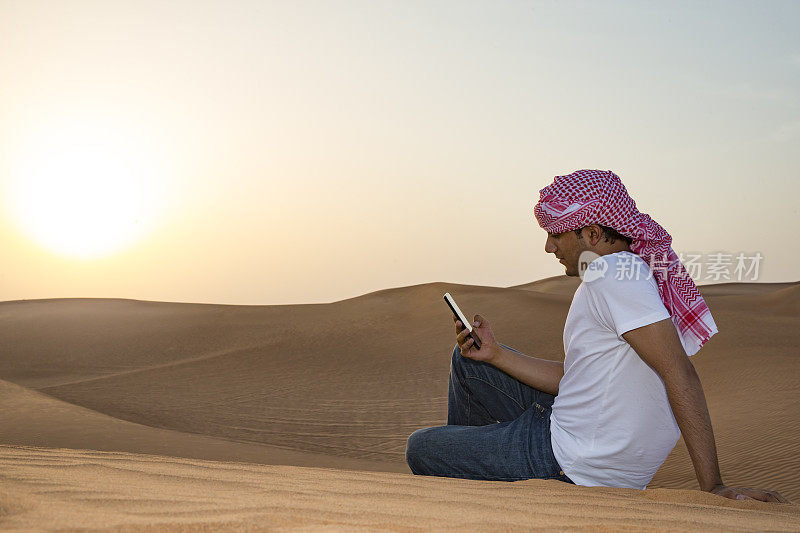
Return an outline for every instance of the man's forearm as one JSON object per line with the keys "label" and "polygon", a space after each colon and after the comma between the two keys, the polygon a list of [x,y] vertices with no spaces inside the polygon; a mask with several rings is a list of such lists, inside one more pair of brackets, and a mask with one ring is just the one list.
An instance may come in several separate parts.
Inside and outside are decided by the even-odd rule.
{"label": "man's forearm", "polygon": [[530,357],[499,346],[500,350],[491,364],[523,383],[529,386],[553,395],[557,395],[560,381],[564,374],[563,363]]}
{"label": "man's forearm", "polygon": [[712,426],[704,394],[700,380],[692,364],[687,361],[686,368],[679,378],[664,381],[671,406],[693,463],[701,490],[709,491],[715,486],[723,483],[721,478]]}

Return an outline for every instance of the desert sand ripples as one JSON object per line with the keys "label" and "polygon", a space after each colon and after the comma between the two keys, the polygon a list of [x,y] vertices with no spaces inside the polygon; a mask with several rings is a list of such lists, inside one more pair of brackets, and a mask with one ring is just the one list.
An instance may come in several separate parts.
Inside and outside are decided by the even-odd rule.
{"label": "desert sand ripples", "polygon": [[749,531],[756,529],[795,531],[800,523],[800,507],[793,505],[773,506],[759,502],[736,502],[697,491],[637,490],[575,487],[553,480],[533,480],[511,483],[424,477],[399,474],[285,466],[254,465],[178,459],[134,454],[0,446],[0,493],[3,528],[77,528],[203,530],[220,527],[245,530],[305,529],[410,531],[420,529],[560,529],[633,531],[652,530],[690,531],[703,530]]}

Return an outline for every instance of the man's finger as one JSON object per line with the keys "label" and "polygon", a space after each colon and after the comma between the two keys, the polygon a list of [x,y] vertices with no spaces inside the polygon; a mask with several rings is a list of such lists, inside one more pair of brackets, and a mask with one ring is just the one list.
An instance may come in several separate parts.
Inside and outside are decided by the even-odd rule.
{"label": "man's finger", "polygon": [[766,492],[758,490],[750,489],[743,489],[742,493],[746,496],[753,499],[766,502],[770,501],[770,496]]}
{"label": "man's finger", "polygon": [[461,343],[460,342],[461,354],[463,356],[467,356],[465,355],[469,353],[471,346],[471,345],[469,341],[471,341],[471,338],[466,341],[467,342]]}
{"label": "man's finger", "polygon": [[777,499],[780,503],[789,503],[787,499],[782,496],[779,492],[775,491],[771,491],[771,492]]}
{"label": "man's finger", "polygon": [[773,502],[778,502],[778,499],[774,493],[770,491],[764,491],[764,494],[766,498],[764,501]]}
{"label": "man's finger", "polygon": [[472,347],[471,340],[473,339],[469,338],[461,345],[462,351],[462,356],[466,356],[470,351]]}
{"label": "man's finger", "polygon": [[773,491],[766,491],[766,495],[767,494],[770,496],[771,500],[780,503],[787,503],[787,500],[781,496],[779,492]]}

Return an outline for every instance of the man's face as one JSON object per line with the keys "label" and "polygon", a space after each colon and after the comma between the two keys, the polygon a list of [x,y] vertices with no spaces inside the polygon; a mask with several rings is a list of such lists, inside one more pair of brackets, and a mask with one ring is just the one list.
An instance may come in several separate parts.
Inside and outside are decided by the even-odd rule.
{"label": "man's face", "polygon": [[588,249],[583,239],[579,239],[573,230],[564,233],[556,234],[549,233],[545,245],[545,251],[548,253],[553,253],[565,267],[565,274],[568,276],[579,276],[578,264],[581,252]]}

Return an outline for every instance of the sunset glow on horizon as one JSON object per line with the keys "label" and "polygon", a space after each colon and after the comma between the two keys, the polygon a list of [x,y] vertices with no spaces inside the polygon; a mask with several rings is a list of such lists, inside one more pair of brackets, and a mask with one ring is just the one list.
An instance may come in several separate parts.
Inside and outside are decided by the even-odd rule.
{"label": "sunset glow on horizon", "polygon": [[119,124],[94,123],[86,115],[59,123],[53,119],[42,130],[32,131],[11,156],[8,186],[3,195],[8,211],[19,228],[31,241],[56,254],[77,259],[94,259],[121,251],[154,230],[167,193],[165,181],[166,168],[154,150],[147,151],[146,140]]}
{"label": "sunset glow on horizon", "polygon": [[763,255],[759,282],[795,281],[800,254],[787,244],[800,214],[800,41],[796,27],[800,4],[792,2],[752,3],[704,2],[686,6],[633,3],[403,1],[277,2],[53,2],[0,0],[0,239],[5,253],[0,300],[69,297],[105,297],[238,304],[331,302],[386,288],[438,281],[508,287],[563,273],[563,267],[543,250],[546,236],[532,216],[539,191],[556,176],[587,168],[615,170],[640,208],[671,232],[676,252]]}

